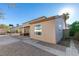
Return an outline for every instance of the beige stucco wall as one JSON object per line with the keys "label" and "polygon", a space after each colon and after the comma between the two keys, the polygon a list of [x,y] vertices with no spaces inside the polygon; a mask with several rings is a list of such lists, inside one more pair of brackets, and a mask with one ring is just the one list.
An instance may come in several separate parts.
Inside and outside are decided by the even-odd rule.
{"label": "beige stucco wall", "polygon": [[24,28],[20,28],[21,30],[21,34],[25,33],[24,32]]}
{"label": "beige stucco wall", "polygon": [[27,33],[29,33],[30,27],[28,27],[28,26],[24,28],[24,32]]}
{"label": "beige stucco wall", "polygon": [[[29,33],[29,29],[31,29],[27,26],[31,26],[30,25],[29,23],[24,23],[23,25],[22,23],[21,31],[23,35],[24,33],[24,30],[26,29],[25,33],[26,32],[27,33]],[[28,27],[26,28],[25,28],[23,27]]]}
{"label": "beige stucco wall", "polygon": [[[30,26],[30,37],[34,39],[46,42],[51,43],[52,43],[56,44],[56,40],[55,37],[56,39],[55,34],[55,20],[49,20],[51,21],[46,21],[38,23],[32,24]],[[42,26],[42,35],[36,35],[34,32],[34,28],[36,24],[41,24]]]}

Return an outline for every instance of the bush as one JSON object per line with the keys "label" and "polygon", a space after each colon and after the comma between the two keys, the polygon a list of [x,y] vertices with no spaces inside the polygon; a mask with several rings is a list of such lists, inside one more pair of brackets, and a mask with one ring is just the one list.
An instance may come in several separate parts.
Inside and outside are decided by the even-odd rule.
{"label": "bush", "polygon": [[76,32],[74,36],[74,39],[79,41],[79,32]]}
{"label": "bush", "polygon": [[72,36],[74,36],[75,33],[76,32],[70,29],[69,35]]}
{"label": "bush", "polygon": [[73,23],[72,24],[70,27],[70,33],[69,31],[70,35],[70,36],[74,36],[78,31],[79,33],[79,21],[77,21]]}

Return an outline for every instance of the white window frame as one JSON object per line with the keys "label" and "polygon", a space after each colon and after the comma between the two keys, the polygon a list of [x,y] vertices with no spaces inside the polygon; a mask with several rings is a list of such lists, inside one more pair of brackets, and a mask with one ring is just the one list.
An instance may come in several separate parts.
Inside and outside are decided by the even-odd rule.
{"label": "white window frame", "polygon": [[[34,28],[35,35],[42,35],[42,25],[41,24],[36,24]],[[38,28],[37,26],[39,26]],[[39,26],[40,25],[40,26]],[[39,28],[40,27],[40,28]]]}

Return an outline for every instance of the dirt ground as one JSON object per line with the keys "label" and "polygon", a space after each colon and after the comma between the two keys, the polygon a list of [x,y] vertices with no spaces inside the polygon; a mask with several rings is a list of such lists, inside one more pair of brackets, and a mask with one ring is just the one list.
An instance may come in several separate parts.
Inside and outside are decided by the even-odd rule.
{"label": "dirt ground", "polygon": [[26,43],[22,42],[19,40],[15,38],[11,38],[10,36],[0,36],[0,42],[3,42],[1,43],[0,44],[0,56],[55,56],[55,55],[48,52],[42,50],[33,46]]}

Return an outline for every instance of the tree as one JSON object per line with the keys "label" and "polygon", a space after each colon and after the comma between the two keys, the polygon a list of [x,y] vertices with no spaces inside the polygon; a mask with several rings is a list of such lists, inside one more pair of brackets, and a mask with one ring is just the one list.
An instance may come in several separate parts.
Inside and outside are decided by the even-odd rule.
{"label": "tree", "polygon": [[10,29],[10,33],[14,31],[12,30],[14,26],[13,24],[9,24]]}
{"label": "tree", "polygon": [[16,24],[16,27],[19,27],[19,24]]}
{"label": "tree", "polygon": [[12,28],[14,25],[13,24],[9,24],[10,27]]}
{"label": "tree", "polygon": [[74,36],[75,34],[75,33],[79,32],[79,21],[76,21],[70,25],[70,36]]}
{"label": "tree", "polygon": [[0,24],[0,28],[5,30],[7,31],[11,28],[9,26],[4,24]]}
{"label": "tree", "polygon": [[69,13],[63,13],[63,14],[65,25],[66,28],[66,20],[69,19]]}

